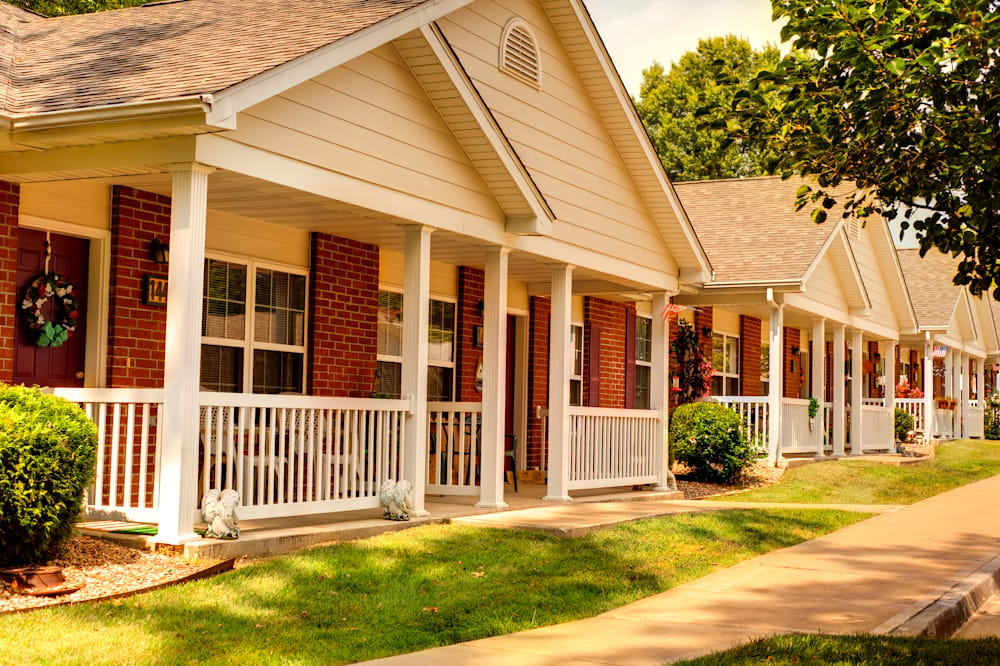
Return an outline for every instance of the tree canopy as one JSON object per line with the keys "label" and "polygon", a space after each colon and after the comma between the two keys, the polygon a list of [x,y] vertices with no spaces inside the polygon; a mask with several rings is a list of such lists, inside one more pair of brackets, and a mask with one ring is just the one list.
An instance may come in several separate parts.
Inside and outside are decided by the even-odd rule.
{"label": "tree canopy", "polygon": [[959,258],[955,281],[977,294],[995,287],[1000,273],[1000,180],[1000,85],[1000,1],[985,0],[772,0],[775,19],[787,19],[781,35],[798,49],[772,69],[757,75],[735,99],[729,128],[738,142],[774,151],[771,167],[786,176],[796,173],[813,177],[818,186],[799,188],[799,207],[814,204],[813,219],[821,223],[835,203],[831,189],[843,182],[856,184],[857,190],[845,197],[844,216],[901,218],[901,229],[914,228],[923,255],[933,247]]}
{"label": "tree canopy", "polygon": [[33,11],[46,16],[57,16],[88,13],[140,5],[151,0],[6,0],[12,5]]}
{"label": "tree canopy", "polygon": [[762,175],[767,148],[755,146],[741,141],[727,143],[725,128],[705,129],[698,110],[706,108],[714,121],[722,122],[732,103],[735,92],[744,88],[757,73],[765,69],[773,69],[780,59],[780,52],[775,46],[767,46],[758,52],[744,39],[730,35],[699,40],[698,49],[685,53],[667,72],[662,65],[656,62],[644,71],[636,108],[671,180],[694,180]]}

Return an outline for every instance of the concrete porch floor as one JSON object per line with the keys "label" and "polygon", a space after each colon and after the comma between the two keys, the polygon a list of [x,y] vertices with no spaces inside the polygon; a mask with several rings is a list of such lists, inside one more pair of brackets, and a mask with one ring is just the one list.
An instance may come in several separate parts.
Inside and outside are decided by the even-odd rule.
{"label": "concrete porch floor", "polygon": [[[683,499],[682,492],[635,491],[628,487],[573,491],[571,503],[543,501],[548,486],[521,481],[517,493],[510,484],[505,485],[507,508],[499,509],[475,507],[479,497],[427,495],[424,503],[429,515],[401,522],[382,519],[382,508],[260,520],[240,520],[241,533],[238,540],[200,539],[186,543],[181,547],[156,544],[153,537],[111,532],[124,524],[105,521],[82,522],[77,527],[81,534],[113,539],[136,547],[182,549],[185,557],[214,560],[245,557],[254,558],[286,553],[322,543],[358,539],[427,524],[444,523],[463,518],[534,508],[554,507],[602,502],[654,502]],[[659,510],[652,513],[668,513],[672,510]],[[607,522],[622,522],[612,519]]]}

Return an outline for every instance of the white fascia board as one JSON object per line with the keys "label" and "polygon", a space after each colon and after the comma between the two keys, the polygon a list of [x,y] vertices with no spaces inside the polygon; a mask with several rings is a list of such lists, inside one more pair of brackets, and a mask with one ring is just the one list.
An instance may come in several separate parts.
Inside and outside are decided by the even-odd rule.
{"label": "white fascia board", "polygon": [[669,274],[663,271],[637,265],[622,258],[610,256],[592,249],[575,246],[553,238],[544,236],[513,236],[508,244],[513,249],[536,255],[545,262],[553,264],[564,264],[589,269],[610,276],[611,281],[615,278],[627,280],[636,285],[642,285],[645,290],[675,293],[679,292],[679,283],[676,275]]}
{"label": "white fascia board", "polygon": [[[888,224],[883,218],[879,217],[881,230],[878,236],[882,244],[882,255],[888,257],[891,264],[892,277],[896,280],[904,296],[904,305],[906,312],[906,320],[901,324],[901,328],[917,328],[918,324],[915,312],[905,278]],[[899,304],[896,304],[896,309],[899,310]]]}
{"label": "white fascia board", "polygon": [[534,213],[534,219],[512,218],[508,220],[507,228],[511,233],[524,234],[551,235],[555,215],[506,136],[440,29],[436,24],[421,26],[420,31],[437,58],[498,157]]}
{"label": "white fascia board", "polygon": [[616,99],[635,134],[652,172],[661,186],[685,237],[697,260],[697,267],[701,275],[711,276],[712,270],[711,263],[672,185],[640,119],[633,103],[587,10],[579,0],[569,0],[570,5],[586,36],[615,94]]}
{"label": "white fascia board", "polygon": [[[212,125],[208,119],[213,105],[212,95],[194,95],[170,99],[103,106],[83,109],[76,109],[10,116],[9,131],[12,143],[17,144],[26,142],[37,136],[50,136],[82,132],[89,133],[92,128],[119,125],[126,130],[130,124],[143,123],[152,123],[174,124],[177,119],[195,120],[200,124]],[[216,125],[220,129],[232,129],[226,125]]]}
{"label": "white fascia board", "polygon": [[430,23],[471,3],[473,0],[430,0],[371,26],[260,74],[216,94],[210,120],[215,121],[236,116],[239,112],[324,73],[412,31],[417,30]]}
{"label": "white fascia board", "polygon": [[900,331],[897,327],[874,321],[864,316],[853,316],[848,320],[847,325],[852,328],[860,330],[871,337],[886,340],[898,341],[900,337]]}

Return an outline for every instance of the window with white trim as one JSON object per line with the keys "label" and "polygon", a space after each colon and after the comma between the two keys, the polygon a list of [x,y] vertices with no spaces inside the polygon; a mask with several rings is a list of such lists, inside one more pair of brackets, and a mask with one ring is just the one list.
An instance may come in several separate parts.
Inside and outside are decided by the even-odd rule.
{"label": "window with white trim", "polygon": [[570,340],[572,352],[572,360],[570,380],[570,405],[575,406],[581,406],[583,403],[583,370],[584,340],[584,329],[582,325],[576,324],[571,324],[570,331]]}
{"label": "window with white trim", "polygon": [[636,338],[635,351],[635,408],[640,409],[649,409],[650,403],[651,378],[652,370],[652,318],[642,315],[636,315],[636,321],[635,334]]}
{"label": "window with white trim", "polygon": [[200,380],[203,390],[266,393],[303,392],[306,348],[306,274],[274,268],[251,261],[245,262],[207,258],[204,265],[202,336]]}
{"label": "window with white trim", "polygon": [[[431,299],[429,305],[428,350],[428,363],[427,384],[429,401],[453,401],[454,395],[456,303],[450,301]],[[403,357],[402,339],[403,325],[403,294],[383,289],[379,291],[378,332],[378,366],[375,389],[375,394],[396,398],[401,396],[401,373]]]}
{"label": "window with white trim", "polygon": [[713,344],[712,362],[714,373],[712,379],[712,395],[739,395],[739,338],[723,334],[713,332],[712,338]]}

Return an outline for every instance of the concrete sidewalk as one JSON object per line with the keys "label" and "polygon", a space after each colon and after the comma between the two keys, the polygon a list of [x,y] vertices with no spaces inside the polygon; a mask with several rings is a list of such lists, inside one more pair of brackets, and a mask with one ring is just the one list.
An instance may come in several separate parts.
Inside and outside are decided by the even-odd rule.
{"label": "concrete sidewalk", "polygon": [[[547,666],[578,663],[628,665],[660,664],[725,649],[758,636],[791,632],[847,634],[860,633],[951,635],[990,594],[983,591],[1000,577],[1000,476],[996,476],[909,506],[886,512],[827,536],[762,556],[590,619],[409,654],[365,663],[398,666],[434,664]],[[511,523],[521,511],[498,515]]]}

